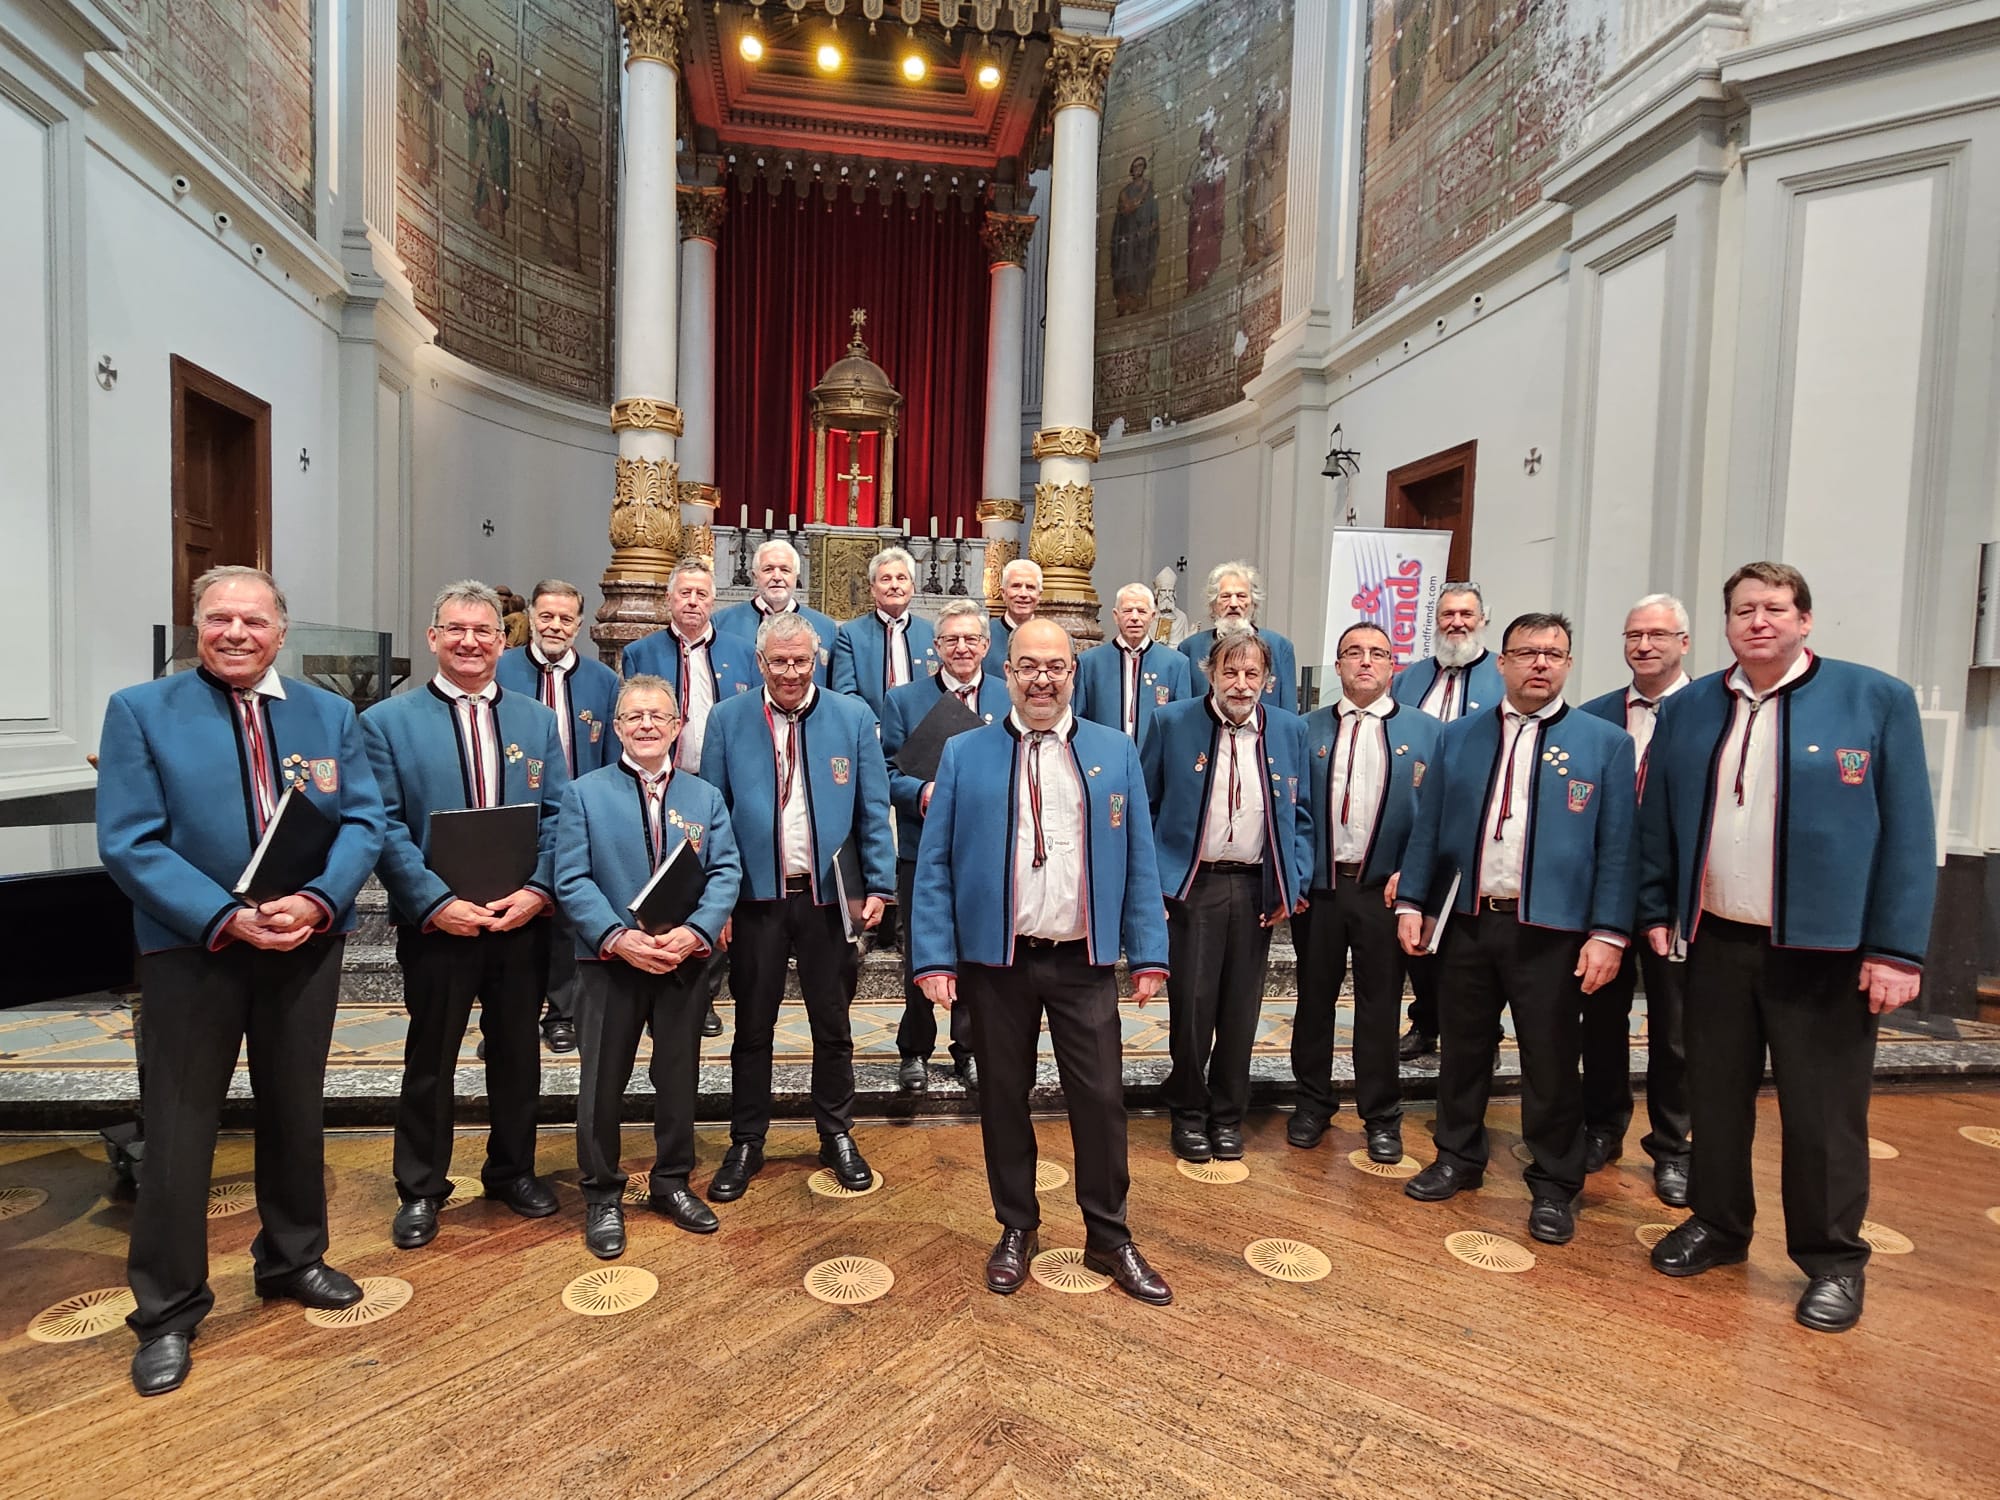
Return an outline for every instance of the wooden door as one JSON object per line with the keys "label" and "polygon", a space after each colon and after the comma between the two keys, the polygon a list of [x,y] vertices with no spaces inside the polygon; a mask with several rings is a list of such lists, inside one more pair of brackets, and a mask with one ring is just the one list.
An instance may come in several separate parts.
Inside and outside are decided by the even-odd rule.
{"label": "wooden door", "polygon": [[1447,531],[1452,537],[1447,576],[1452,581],[1470,580],[1473,503],[1477,444],[1474,440],[1391,470],[1387,478],[1386,524],[1390,527]]}
{"label": "wooden door", "polygon": [[229,564],[270,567],[270,404],[176,355],[171,357],[172,500],[174,564],[172,619],[177,628],[192,625],[191,584],[208,568]]}

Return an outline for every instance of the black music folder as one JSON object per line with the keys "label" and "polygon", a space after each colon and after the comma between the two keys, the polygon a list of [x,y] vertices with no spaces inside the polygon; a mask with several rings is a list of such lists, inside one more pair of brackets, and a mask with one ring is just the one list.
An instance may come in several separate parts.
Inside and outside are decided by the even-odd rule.
{"label": "black music folder", "polygon": [[339,826],[294,786],[286,789],[232,893],[256,903],[294,894],[323,875]]}
{"label": "black music folder", "polygon": [[536,872],[541,804],[527,803],[490,808],[437,812],[430,815],[427,866],[461,899],[483,907],[522,888]]}
{"label": "black music folder", "polygon": [[939,692],[938,701],[912,731],[895,755],[896,766],[903,774],[924,782],[934,781],[946,741],[958,734],[983,727],[985,721],[982,716],[962,703],[951,692]]}
{"label": "black music folder", "polygon": [[851,837],[841,843],[834,856],[833,869],[836,903],[840,911],[845,938],[865,954],[872,941],[873,931],[864,925],[863,913],[868,893],[858,851]]}
{"label": "black music folder", "polygon": [[692,845],[684,838],[627,907],[636,917],[640,930],[649,935],[659,935],[685,924],[699,905],[707,882],[707,873]]}

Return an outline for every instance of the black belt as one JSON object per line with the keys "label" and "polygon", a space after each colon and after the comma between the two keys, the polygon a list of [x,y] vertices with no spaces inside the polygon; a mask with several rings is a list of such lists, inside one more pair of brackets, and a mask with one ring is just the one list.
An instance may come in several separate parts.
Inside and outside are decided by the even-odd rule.
{"label": "black belt", "polygon": [[1699,918],[1698,935],[1703,936],[1711,935],[1739,942],[1769,942],[1772,930],[1769,926],[1747,923],[1724,918],[1704,910]]}
{"label": "black belt", "polygon": [[1358,861],[1349,863],[1337,863],[1334,868],[1339,878],[1359,881],[1363,874],[1363,863]]}
{"label": "black belt", "polygon": [[1253,876],[1262,874],[1263,866],[1261,862],[1217,861],[1204,861],[1201,867],[1203,872],[1231,876]]}
{"label": "black belt", "polygon": [[1519,898],[1501,898],[1481,895],[1477,898],[1474,910],[1475,915],[1487,913],[1514,915],[1518,913]]}
{"label": "black belt", "polygon": [[1036,936],[1023,935],[1017,940],[1023,945],[1038,952],[1063,953],[1072,950],[1079,952],[1087,952],[1087,939],[1059,940]]}
{"label": "black belt", "polygon": [[786,876],[784,883],[784,890],[787,895],[800,894],[810,894],[812,889],[811,879],[809,875]]}

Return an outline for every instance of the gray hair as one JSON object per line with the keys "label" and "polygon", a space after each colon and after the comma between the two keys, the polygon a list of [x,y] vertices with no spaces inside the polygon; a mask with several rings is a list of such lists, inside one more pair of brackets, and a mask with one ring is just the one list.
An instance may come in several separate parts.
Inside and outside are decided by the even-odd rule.
{"label": "gray hair", "polygon": [[818,634],[811,621],[802,614],[794,611],[767,615],[761,622],[755,636],[755,649],[761,655],[771,645],[795,639],[810,640],[817,654],[820,644]]}
{"label": "gray hair", "polygon": [[789,558],[795,578],[802,569],[802,560],[796,548],[788,541],[782,538],[771,538],[758,545],[753,554],[752,565],[753,569],[761,565],[762,558],[768,553],[774,551],[781,551]]}
{"label": "gray hair", "polygon": [[1004,565],[1001,574],[1001,583],[1003,587],[1012,575],[1019,573],[1031,573],[1038,590],[1043,584],[1043,571],[1038,563],[1028,558],[1015,558]]}
{"label": "gray hair", "polygon": [[1273,654],[1269,641],[1251,625],[1237,619],[1220,623],[1214,631],[1205,669],[1211,679],[1234,655],[1253,650],[1260,655],[1263,671],[1267,676],[1273,671]]}
{"label": "gray hair", "polygon": [[910,574],[913,581],[916,575],[916,565],[913,556],[902,547],[893,545],[883,549],[870,558],[867,572],[868,580],[872,586],[879,569],[892,563],[901,563]]}
{"label": "gray hair", "polygon": [[953,599],[940,610],[934,623],[940,634],[947,622],[967,617],[974,619],[978,623],[981,635],[986,636],[990,634],[989,616],[985,604],[968,599]]}
{"label": "gray hair", "polygon": [[683,575],[699,573],[708,577],[713,591],[714,579],[714,570],[709,560],[699,555],[682,557],[673,570],[668,581],[668,589],[670,594],[676,591]]}
{"label": "gray hair", "polygon": [[271,592],[281,624],[289,625],[288,605],[286,598],[270,573],[264,569],[242,565],[221,565],[207,570],[195,579],[191,587],[191,602],[193,613],[199,615],[202,598],[211,587],[232,580],[248,580],[261,584]]}
{"label": "gray hair", "polygon": [[580,589],[564,580],[551,578],[537,581],[527,599],[531,608],[542,596],[551,595],[575,599],[580,612],[584,603],[584,595]]}
{"label": "gray hair", "polygon": [[1631,614],[1647,609],[1662,608],[1669,610],[1673,616],[1677,632],[1683,635],[1690,634],[1690,619],[1687,609],[1677,597],[1664,593],[1655,593],[1644,596],[1634,603],[1628,611],[1628,620]]}
{"label": "gray hair", "polygon": [[1122,607],[1127,595],[1138,595],[1143,597],[1148,610],[1157,612],[1158,606],[1154,593],[1146,584],[1135,582],[1122,586],[1114,597],[1114,609]]}
{"label": "gray hair", "polygon": [[442,610],[446,605],[456,603],[486,606],[493,611],[496,623],[504,620],[504,612],[498,591],[476,579],[465,579],[448,584],[440,590],[434,599],[432,624],[434,628],[440,623]]}
{"label": "gray hair", "polygon": [[1471,594],[1478,603],[1479,612],[1482,622],[1488,618],[1488,610],[1483,597],[1483,591],[1478,583],[1468,580],[1445,582],[1438,593],[1438,603],[1440,607],[1446,597],[1456,594]]}
{"label": "gray hair", "polygon": [[1261,612],[1266,596],[1261,572],[1249,562],[1242,560],[1233,560],[1216,565],[1208,575],[1205,587],[1205,598],[1212,614],[1219,597],[1221,583],[1225,578],[1233,576],[1240,577],[1250,591],[1252,617]]}
{"label": "gray hair", "polygon": [[671,684],[663,677],[648,673],[640,673],[624,680],[614,705],[614,717],[622,708],[628,696],[636,691],[651,691],[664,694],[668,700],[676,719],[681,715],[677,697]]}

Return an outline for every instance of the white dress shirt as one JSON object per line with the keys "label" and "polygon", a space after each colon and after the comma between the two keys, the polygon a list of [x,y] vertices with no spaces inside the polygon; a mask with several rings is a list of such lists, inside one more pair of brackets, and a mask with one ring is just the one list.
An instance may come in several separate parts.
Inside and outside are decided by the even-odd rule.
{"label": "white dress shirt", "polygon": [[1336,707],[1337,728],[1328,783],[1326,818],[1331,832],[1333,864],[1354,864],[1365,858],[1372,840],[1388,774],[1389,753],[1386,720],[1395,704],[1386,692],[1363,709],[1343,694]]}
{"label": "white dress shirt", "polygon": [[491,680],[477,694],[467,694],[440,672],[433,679],[434,686],[452,703],[454,724],[458,734],[462,762],[470,774],[475,766],[483,773],[483,784],[474,784],[471,808],[499,807],[503,800],[502,762],[496,717],[492,705],[498,694],[497,684]]}
{"label": "white dress shirt", "polygon": [[573,742],[573,718],[569,687],[571,677],[578,664],[578,655],[572,647],[561,659],[552,661],[545,656],[537,642],[531,640],[528,645],[529,658],[536,666],[540,674],[538,697],[556,716],[567,769],[573,778],[576,770],[576,763]]}
{"label": "white dress shirt", "polygon": [[1657,724],[1659,705],[1666,699],[1686,687],[1690,680],[1683,672],[1653,699],[1645,698],[1635,686],[1628,688],[1625,697],[1625,726],[1634,741],[1636,766],[1644,765]]}
{"label": "white dress shirt", "polygon": [[[805,736],[801,720],[814,701],[818,689],[811,685],[796,714],[780,709],[766,689],[764,697],[772,734],[775,765],[774,782],[781,805],[779,823],[785,877],[804,876],[812,872],[812,846],[808,796],[805,783]],[[791,728],[798,725],[798,755],[790,755]]]}
{"label": "white dress shirt", "polygon": [[[1022,739],[1014,846],[1015,934],[1068,942],[1086,936],[1084,853],[1082,837],[1084,810],[1083,790],[1068,746],[1074,718],[1066,709],[1048,737],[1038,742],[1016,712],[1009,717]],[[1039,762],[1044,862],[1038,869],[1034,864],[1035,842],[1031,797],[1032,771]]]}
{"label": "white dress shirt", "polygon": [[1541,732],[1545,722],[1563,708],[1563,699],[1560,693],[1532,714],[1521,714],[1508,702],[1502,711],[1501,761],[1505,769],[1493,795],[1482,834],[1478,895],[1496,898],[1516,898],[1521,894],[1524,856],[1530,820],[1533,780],[1538,767]]}
{"label": "white dress shirt", "polygon": [[1254,710],[1241,725],[1230,724],[1220,705],[1211,701],[1211,711],[1223,720],[1215,733],[1215,762],[1210,772],[1210,792],[1205,812],[1200,856],[1203,862],[1260,863],[1264,856],[1264,768],[1258,752],[1259,714]]}
{"label": "white dress shirt", "polygon": [[682,636],[677,626],[671,627],[680,653],[682,666],[680,692],[683,722],[674,757],[675,766],[699,774],[708,716],[716,701],[716,680],[710,653],[716,635],[711,624],[697,639],[689,640]]}
{"label": "white dress shirt", "polygon": [[885,631],[885,654],[884,658],[885,690],[906,684],[912,680],[912,668],[907,636],[909,621],[909,612],[893,617],[878,609],[876,614]]}
{"label": "white dress shirt", "polygon": [[978,697],[983,675],[983,668],[976,668],[969,679],[962,681],[952,674],[948,669],[941,666],[938,673],[938,680],[942,690],[953,694],[970,710],[978,713]]}
{"label": "white dress shirt", "polygon": [[1467,695],[1470,669],[1486,657],[1483,651],[1480,657],[1462,667],[1451,668],[1440,665],[1434,682],[1419,703],[1421,711],[1444,722],[1452,722],[1464,716],[1467,711]]}
{"label": "white dress shirt", "polygon": [[1731,670],[1726,682],[1734,698],[1734,715],[1718,760],[1713,812],[1701,898],[1702,910],[1727,920],[1765,927],[1772,923],[1777,792],[1779,778],[1776,692],[1802,676],[1811,664],[1811,652],[1804,651],[1771,691],[1759,695],[1753,692],[1740,666]]}
{"label": "white dress shirt", "polygon": [[657,774],[648,771],[627,751],[621,757],[621,762],[638,780],[644,796],[652,866],[656,871],[664,860],[664,802],[673,771],[672,762],[668,761]]}

